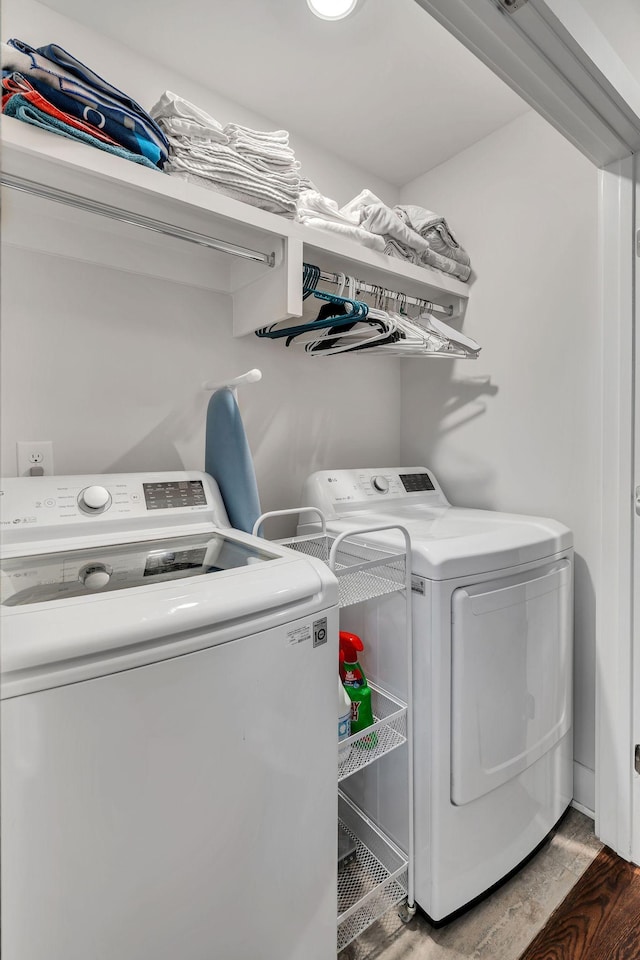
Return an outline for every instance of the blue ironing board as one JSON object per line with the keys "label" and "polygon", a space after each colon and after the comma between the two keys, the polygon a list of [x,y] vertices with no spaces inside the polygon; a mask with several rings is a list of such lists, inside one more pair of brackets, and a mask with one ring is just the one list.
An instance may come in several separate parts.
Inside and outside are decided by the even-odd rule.
{"label": "blue ironing board", "polygon": [[212,394],[207,409],[205,450],[205,472],[214,478],[218,484],[232,527],[251,534],[255,522],[261,514],[261,509],[253,462],[237,402],[231,390],[224,388]]}

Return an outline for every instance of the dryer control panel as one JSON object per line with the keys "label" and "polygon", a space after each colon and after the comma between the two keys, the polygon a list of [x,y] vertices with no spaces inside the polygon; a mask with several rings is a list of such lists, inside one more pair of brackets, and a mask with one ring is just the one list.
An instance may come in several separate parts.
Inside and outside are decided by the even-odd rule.
{"label": "dryer control panel", "polygon": [[339,516],[362,509],[371,509],[373,505],[380,505],[389,500],[411,503],[420,502],[436,507],[449,504],[432,472],[424,467],[397,468],[369,468],[329,471],[320,471],[311,475],[306,482],[303,495],[303,505],[314,505],[319,507],[328,518]]}

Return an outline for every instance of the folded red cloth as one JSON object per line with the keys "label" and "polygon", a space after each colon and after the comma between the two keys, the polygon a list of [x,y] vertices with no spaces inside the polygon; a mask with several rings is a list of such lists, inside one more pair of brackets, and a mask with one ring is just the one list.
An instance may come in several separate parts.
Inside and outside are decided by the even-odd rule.
{"label": "folded red cloth", "polygon": [[70,126],[80,130],[103,142],[113,146],[121,146],[118,142],[91,123],[85,122],[57,108],[38,92],[32,86],[23,76],[14,73],[10,76],[4,77],[2,81],[3,92],[2,99],[2,111],[4,112],[5,106],[9,99],[16,94],[19,94],[40,110],[54,117]]}

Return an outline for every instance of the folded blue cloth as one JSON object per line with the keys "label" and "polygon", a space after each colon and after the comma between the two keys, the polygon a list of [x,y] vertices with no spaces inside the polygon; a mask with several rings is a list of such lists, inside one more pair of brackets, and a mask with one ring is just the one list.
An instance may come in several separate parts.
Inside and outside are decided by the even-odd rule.
{"label": "folded blue cloth", "polygon": [[100,77],[57,45],[50,45],[40,49],[50,51],[58,60],[51,59],[25,42],[12,38],[7,44],[3,44],[3,67],[23,75],[33,84],[33,77],[79,102],[83,107],[82,119],[104,129],[100,121],[101,117],[107,118],[120,125],[128,128],[143,140],[148,140],[157,147],[160,156],[159,165],[163,164],[168,155],[169,142],[159,126],[139,104]]}
{"label": "folded blue cloth", "polygon": [[215,392],[210,399],[207,411],[205,453],[205,471],[217,481],[231,525],[236,529],[250,533],[261,512],[260,503],[252,457],[236,400],[231,390],[225,388]]}
{"label": "folded blue cloth", "polygon": [[49,44],[35,49],[17,40],[8,42],[25,52],[36,52],[64,69],[87,85],[95,89],[100,90],[117,100],[134,112],[145,116],[146,111],[132,98],[105,80],[80,61],[57,44]]}
{"label": "folded blue cloth", "polygon": [[135,153],[141,154],[151,160],[153,164],[159,166],[162,159],[161,151],[156,144],[140,133],[127,127],[96,109],[88,106],[38,78],[32,70],[27,75],[9,71],[3,71],[3,76],[7,74],[14,76],[19,80],[27,80],[35,90],[58,109],[98,128],[125,148]]}
{"label": "folded blue cloth", "polygon": [[156,170],[159,168],[145,157],[131,152],[123,147],[109,145],[43,112],[31,104],[19,94],[15,94],[7,101],[3,112],[7,115],[70,139],[79,140],[97,148]]}

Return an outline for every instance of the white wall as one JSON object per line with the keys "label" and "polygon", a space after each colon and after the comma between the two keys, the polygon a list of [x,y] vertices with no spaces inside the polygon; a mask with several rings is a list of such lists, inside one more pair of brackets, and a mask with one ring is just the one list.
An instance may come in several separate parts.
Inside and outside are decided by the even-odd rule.
{"label": "white wall", "polygon": [[[464,329],[484,346],[479,361],[409,361],[403,371],[402,463],[431,465],[453,504],[555,517],[574,530],[576,554],[575,585],[575,757],[586,769],[594,770],[595,701],[594,686],[596,574],[600,498],[599,391],[600,367],[597,298],[597,170],[538,115],[530,112],[403,188],[402,199],[444,212],[463,245],[470,251],[475,274]],[[581,802],[593,809],[592,776],[578,768],[576,778]]]}
{"label": "white wall", "polygon": [[[5,476],[16,473],[15,444],[18,439],[53,439],[56,473],[203,468],[206,394],[198,388],[203,381],[234,376],[256,365],[263,370],[263,382],[242,389],[239,400],[255,462],[264,509],[298,505],[305,475],[317,469],[399,460],[400,364],[373,358],[313,359],[250,335],[238,341],[231,336],[230,300],[201,284],[209,256],[213,270],[219,269],[220,257],[185,243],[157,238],[41,201],[25,201],[9,191],[6,198],[2,283],[2,469]],[[264,129],[278,125],[277,120],[254,116],[218,94],[206,90],[60,16],[32,0],[8,0],[3,5],[2,38],[17,36],[35,45],[56,41],[149,107],[167,86],[203,106],[222,122],[233,119]],[[293,136],[292,141],[308,175],[338,200],[346,200],[367,184],[393,202],[396,190]],[[61,256],[45,254],[58,230]],[[103,254],[108,266],[87,262]]]}
{"label": "white wall", "polygon": [[[150,109],[164,91],[169,89],[199,105],[222,123],[234,121],[259,129],[273,129],[281,126],[275,107],[273,116],[268,118],[251,112],[233,101],[232,97],[197,84],[165,65],[143,58],[127,46],[119,44],[33,0],[2,0],[1,39],[18,38],[36,47],[53,42],[58,43],[102,76],[134,98],[146,109]],[[399,189],[359,169],[357,163],[349,164],[290,130],[291,143],[302,166],[303,174],[313,180],[321,191],[342,203],[352,198],[366,185],[388,202],[394,202]],[[216,38],[212,37],[211,56],[215,57]],[[276,56],[285,55],[278,51],[273,51]]]}
{"label": "white wall", "polygon": [[640,81],[640,6],[636,0],[578,0],[633,75]]}
{"label": "white wall", "polygon": [[399,460],[399,365],[379,359],[337,358],[318,361],[257,337],[232,338],[229,298],[203,289],[8,246],[2,256],[2,473],[15,474],[15,442],[19,439],[53,439],[56,473],[72,473],[203,468],[205,415],[208,396],[198,387],[206,380],[232,376],[256,366],[263,370],[263,381],[241,388],[239,401],[253,455],[264,509],[297,506],[305,476],[313,470]]}

